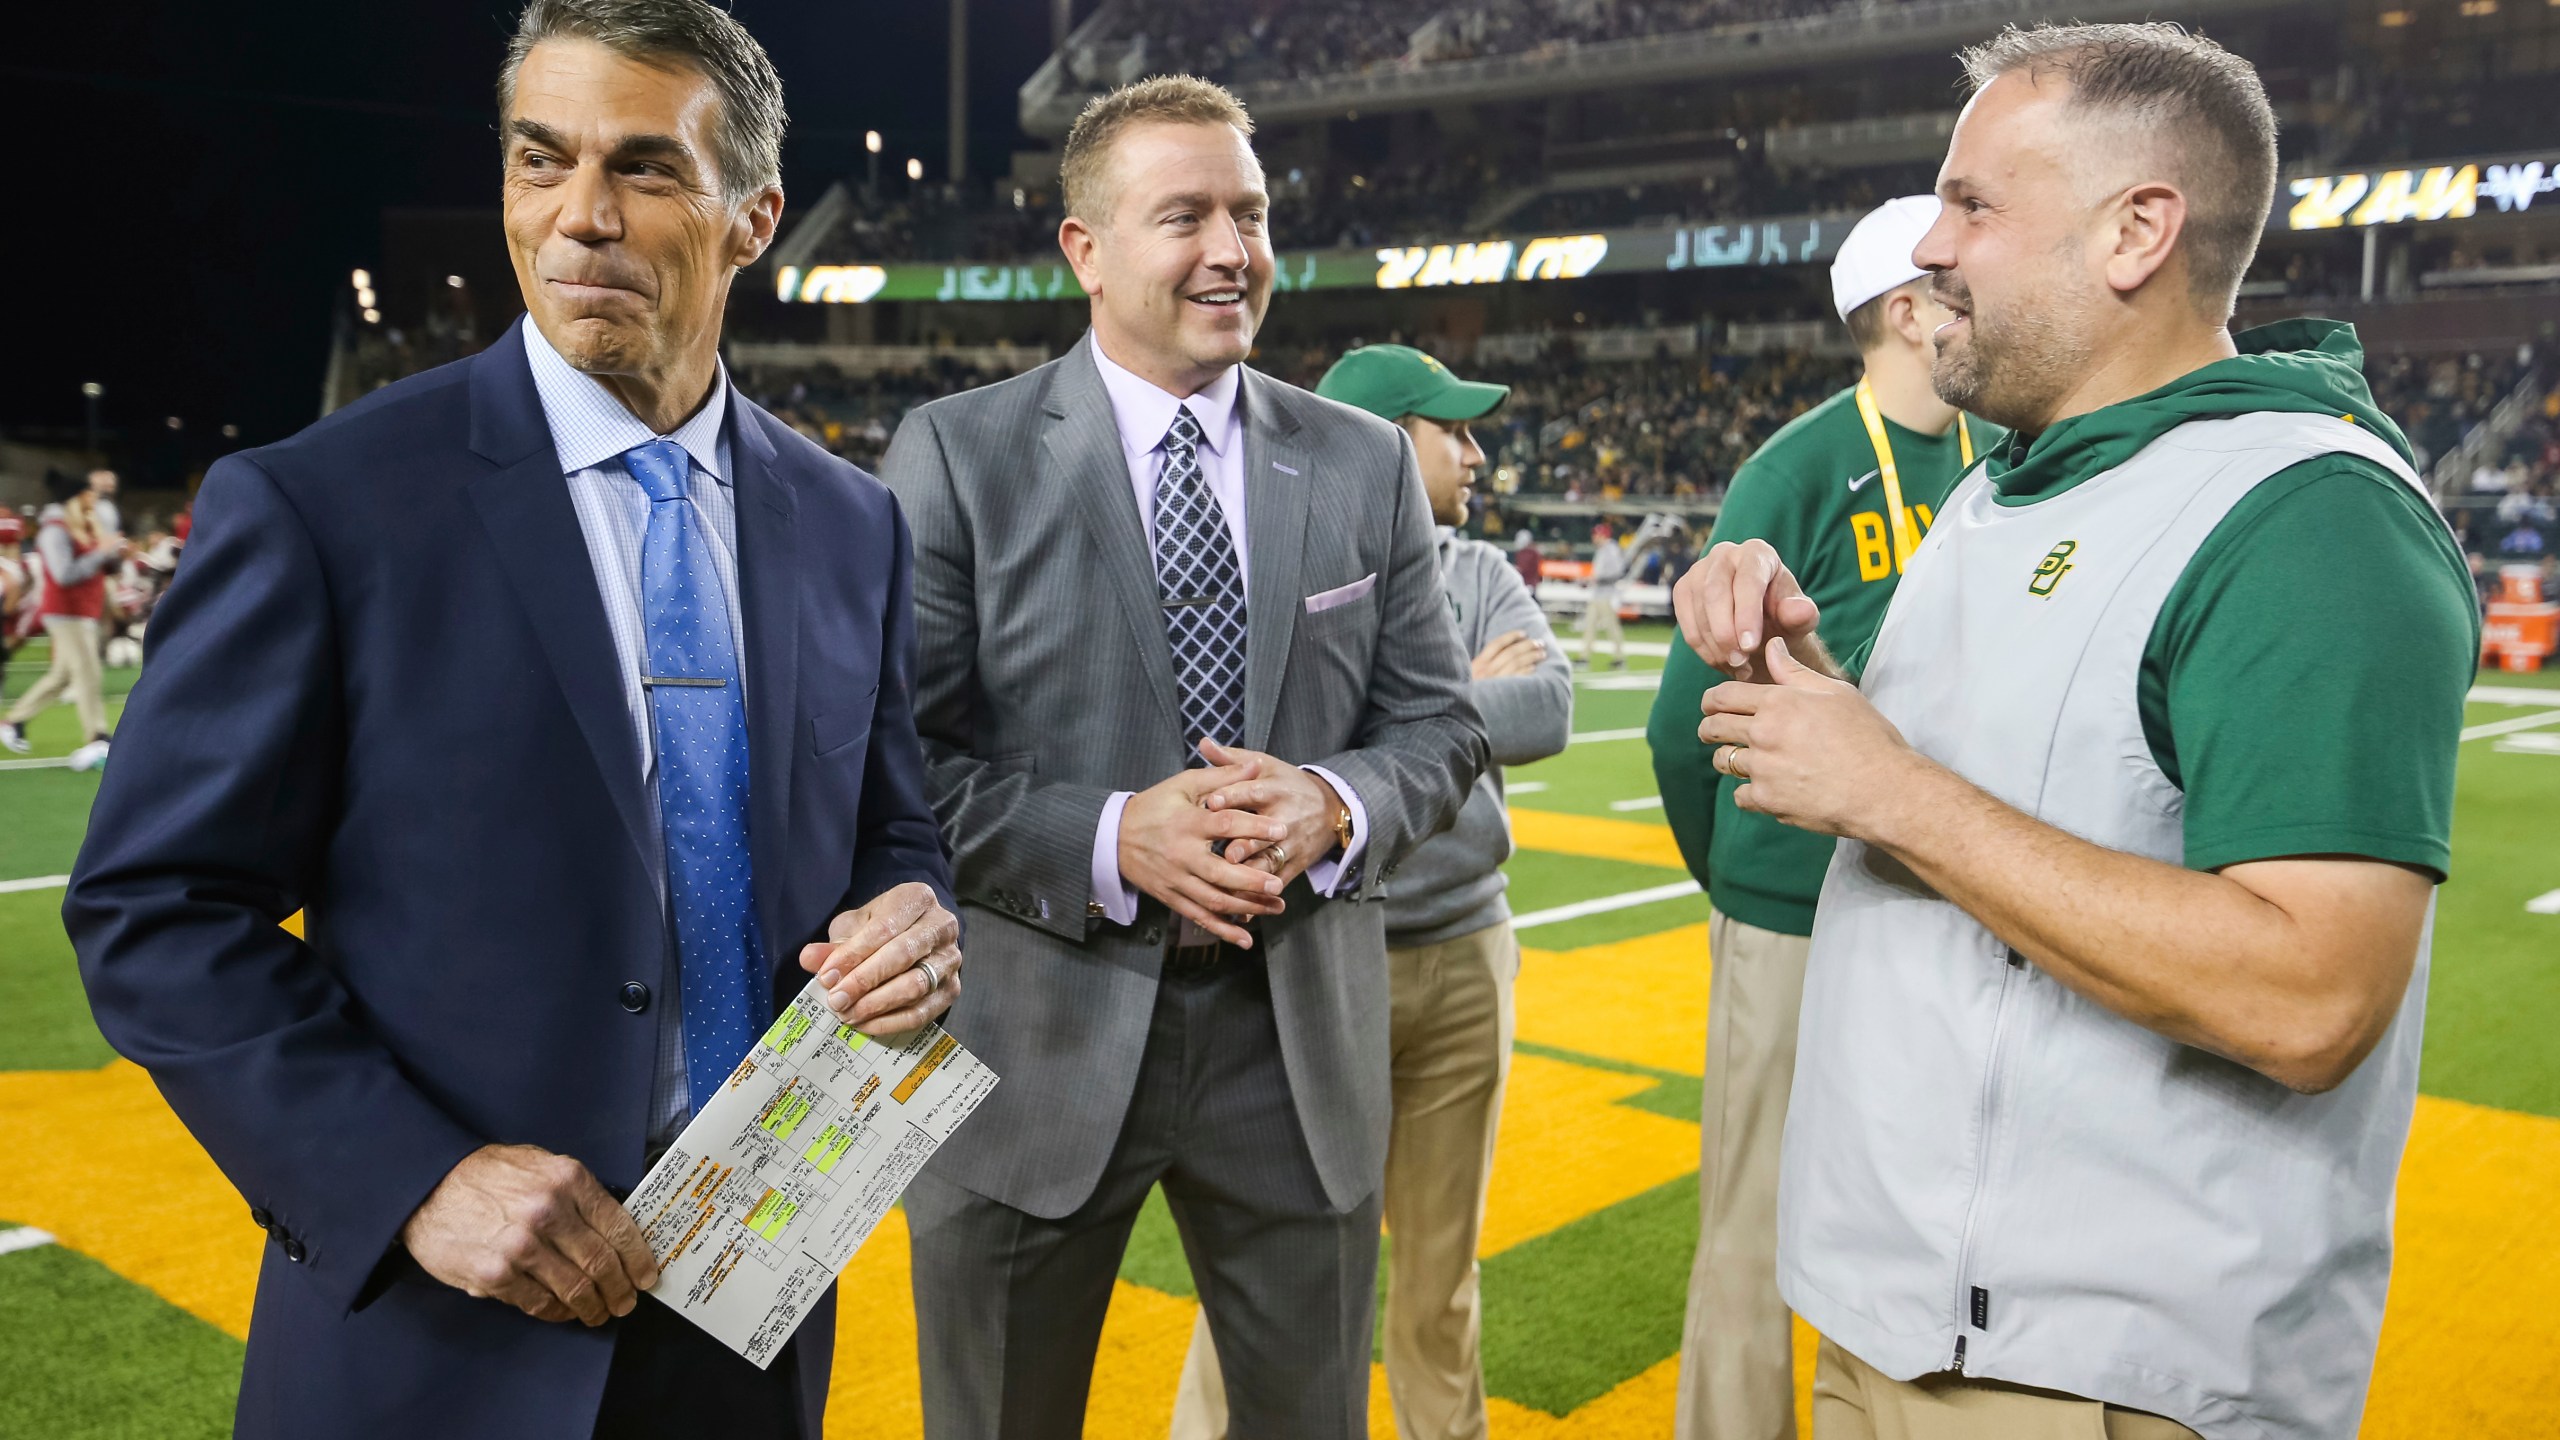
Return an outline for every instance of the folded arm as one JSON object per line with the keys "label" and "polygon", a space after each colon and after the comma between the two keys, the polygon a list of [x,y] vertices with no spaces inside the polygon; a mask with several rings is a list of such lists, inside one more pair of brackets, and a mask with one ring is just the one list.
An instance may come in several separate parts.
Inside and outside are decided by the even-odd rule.
{"label": "folded arm", "polygon": [[1554,637],[1551,626],[1515,570],[1501,565],[1485,615],[1484,633],[1500,635],[1516,631],[1539,648],[1536,663],[1528,673],[1473,679],[1468,690],[1486,732],[1491,762],[1503,765],[1525,764],[1561,753],[1569,741],[1573,704],[1571,664]]}

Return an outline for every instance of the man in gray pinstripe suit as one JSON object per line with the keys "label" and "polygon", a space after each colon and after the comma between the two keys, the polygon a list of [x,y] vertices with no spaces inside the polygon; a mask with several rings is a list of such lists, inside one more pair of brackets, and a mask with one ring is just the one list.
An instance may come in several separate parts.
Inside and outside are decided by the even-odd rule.
{"label": "man in gray pinstripe suit", "polygon": [[1096,1344],[1131,1224],[1160,1181],[1186,1246],[1243,1440],[1365,1436],[1372,1302],[1389,1108],[1384,887],[1401,857],[1452,821],[1488,754],[1462,651],[1439,590],[1431,520],[1410,442],[1392,425],[1244,368],[1274,275],[1262,175],[1241,106],[1208,82],[1163,76],[1097,99],[1068,136],[1061,243],[1092,301],[1093,331],[1070,354],[1023,377],[924,406],[903,425],[882,468],[915,531],[919,731],[968,929],[973,988],[948,1023],[1005,1081],[908,1192],[927,1431],[936,1440],[1079,1435]]}

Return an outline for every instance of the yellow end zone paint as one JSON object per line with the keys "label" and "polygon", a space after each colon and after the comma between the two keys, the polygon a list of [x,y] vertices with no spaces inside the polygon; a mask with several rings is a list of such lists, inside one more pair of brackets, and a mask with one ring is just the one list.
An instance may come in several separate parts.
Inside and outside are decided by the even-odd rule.
{"label": "yellow end zone paint", "polygon": [[1677,870],[1685,868],[1669,826],[1665,825],[1514,807],[1511,811],[1512,836],[1518,848],[1637,863]]}
{"label": "yellow end zone paint", "polygon": [[1523,1041],[1692,1076],[1702,1075],[1710,969],[1707,924],[1695,924],[1633,939],[1564,952],[1524,947],[1516,993],[1517,1037]]}
{"label": "yellow end zone paint", "polygon": [[[2545,1435],[2560,1409],[2560,1311],[2547,1302],[2560,1287],[2560,1248],[2550,1244],[2549,1217],[2560,1213],[2560,1120],[2421,1097],[2398,1196],[2398,1257],[2364,1436],[2371,1440],[2501,1440]],[[245,1335],[264,1236],[247,1221],[246,1206],[187,1135],[139,1069],[120,1061],[90,1072],[0,1072],[0,1125],[18,1161],[0,1168],[0,1217],[54,1233],[60,1241],[234,1336]],[[1527,1055],[1515,1059],[1513,1100],[1501,1134],[1487,1242],[1495,1248],[1563,1224],[1694,1165],[1694,1127],[1611,1103],[1644,1083],[1637,1078]],[[895,1440],[921,1435],[905,1221],[894,1213],[851,1265],[840,1291],[840,1340],[830,1412],[834,1432]],[[1125,1284],[1119,1285],[1097,1368],[1090,1435],[1161,1436],[1191,1323],[1191,1303]],[[1657,1436],[1669,1430],[1677,1365],[1667,1359],[1561,1420],[1496,1400],[1494,1427],[1508,1438]],[[1387,1435],[1382,1383],[1372,1393],[1378,1434]],[[1588,1019],[1558,1043],[1592,1044]],[[1572,1007],[1557,993],[1537,1008]]]}
{"label": "yellow end zone paint", "polygon": [[1490,1184],[1480,1253],[1489,1257],[1697,1170],[1699,1126],[1614,1102],[1653,1087],[1649,1078],[1605,1071],[1535,1055],[1515,1054],[1497,1137],[1497,1160]]}

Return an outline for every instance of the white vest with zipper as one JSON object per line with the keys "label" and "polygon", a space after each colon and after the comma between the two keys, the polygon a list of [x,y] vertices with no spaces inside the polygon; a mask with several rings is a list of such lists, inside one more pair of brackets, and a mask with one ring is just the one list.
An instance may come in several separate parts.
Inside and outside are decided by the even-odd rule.
{"label": "white vest with zipper", "polygon": [[[1827,874],[1814,927],[1782,1166],[1779,1277],[1787,1302],[1822,1334],[1897,1379],[1953,1369],[2167,1415],[2216,1440],[2345,1440],[2354,1433],[2370,1376],[2390,1266],[2393,1191],[2415,1097],[2433,906],[2400,1011],[2377,1048],[2337,1090],[2307,1097],[2232,1062],[2164,1038],[2093,1004],[2026,962],[1882,851],[1844,839]],[[2140,661],[2163,603],[2215,526],[2263,479],[2327,452],[2361,455],[2416,486],[2407,462],[2370,432],[2332,416],[2264,412],[2181,424],[2122,464],[2049,499],[2003,507],[1983,468],[1961,481],[1912,560],[1879,632],[1861,689],[1917,749],[2017,809],[2098,845],[2181,864],[2183,795],[2155,763],[2136,704]]]}

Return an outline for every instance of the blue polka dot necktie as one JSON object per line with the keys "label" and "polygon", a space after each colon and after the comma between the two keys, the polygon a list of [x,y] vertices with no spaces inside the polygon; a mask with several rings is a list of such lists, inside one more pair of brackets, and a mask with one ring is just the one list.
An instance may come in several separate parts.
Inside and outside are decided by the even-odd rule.
{"label": "blue polka dot necktie", "polygon": [[692,1104],[698,1109],[744,1057],[766,1020],[765,961],[756,913],[748,834],[750,779],[746,717],[725,597],[698,514],[686,494],[691,458],[674,442],[661,440],[624,452],[623,466],[649,497],[650,509],[642,550],[642,592],[647,654],[644,680],[654,729],[661,819],[679,958],[683,1040]]}
{"label": "blue polka dot necktie", "polygon": [[1204,435],[1190,408],[1179,407],[1162,445],[1166,458],[1154,499],[1156,570],[1192,766],[1207,765],[1196,744],[1204,736],[1229,747],[1240,743],[1243,730],[1247,630],[1245,590],[1233,539],[1219,501],[1208,485],[1197,451]]}

